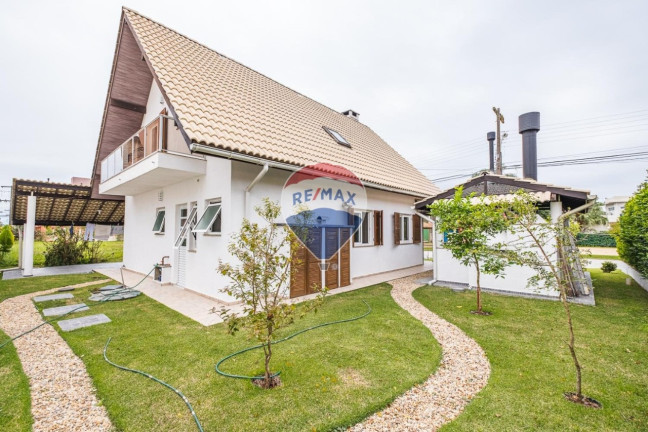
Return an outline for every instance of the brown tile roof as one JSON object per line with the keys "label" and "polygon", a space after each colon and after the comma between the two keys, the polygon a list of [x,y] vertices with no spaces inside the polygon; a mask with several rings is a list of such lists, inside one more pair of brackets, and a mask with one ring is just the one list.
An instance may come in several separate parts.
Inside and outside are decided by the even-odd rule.
{"label": "brown tile roof", "polygon": [[[365,181],[426,196],[439,192],[438,188],[367,126],[341,114],[223,55],[131,10],[124,8],[124,14],[152,67],[188,138],[193,142],[239,153],[300,166],[323,162],[345,166]],[[339,144],[324,130],[323,126],[338,131],[351,145],[351,149]]]}

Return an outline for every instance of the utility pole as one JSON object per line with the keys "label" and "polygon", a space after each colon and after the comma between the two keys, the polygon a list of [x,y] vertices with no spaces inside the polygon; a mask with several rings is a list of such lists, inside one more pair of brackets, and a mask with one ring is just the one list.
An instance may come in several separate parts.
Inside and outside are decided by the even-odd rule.
{"label": "utility pole", "polygon": [[492,109],[496,116],[496,162],[495,173],[501,175],[502,173],[502,159],[501,146],[500,125],[504,123],[504,118],[501,113],[500,108],[493,107]]}

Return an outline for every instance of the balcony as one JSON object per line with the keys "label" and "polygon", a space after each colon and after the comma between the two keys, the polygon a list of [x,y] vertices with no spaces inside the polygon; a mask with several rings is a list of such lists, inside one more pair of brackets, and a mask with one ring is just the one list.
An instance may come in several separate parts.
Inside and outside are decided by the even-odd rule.
{"label": "balcony", "polygon": [[206,161],[204,157],[192,155],[189,150],[172,117],[165,115],[160,115],[138,131],[101,161],[101,182],[98,189],[101,194],[120,195],[134,195],[169,185],[194,177],[205,174]]}

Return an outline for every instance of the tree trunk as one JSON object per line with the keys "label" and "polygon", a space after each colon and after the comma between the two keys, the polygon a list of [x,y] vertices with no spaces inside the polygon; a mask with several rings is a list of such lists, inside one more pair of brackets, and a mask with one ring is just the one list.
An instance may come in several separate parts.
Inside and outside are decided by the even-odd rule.
{"label": "tree trunk", "polygon": [[271,340],[268,340],[266,345],[264,346],[265,360],[265,383],[268,389],[270,386],[271,382],[270,378],[271,374],[269,366],[271,357],[272,355],[272,344]]}
{"label": "tree trunk", "polygon": [[563,304],[567,318],[568,325],[570,336],[568,346],[576,369],[577,379],[577,396],[582,399],[582,386],[581,367],[576,354],[575,347],[575,339],[571,315],[570,308],[569,304],[567,300],[566,291],[563,285],[561,283],[561,300]]}

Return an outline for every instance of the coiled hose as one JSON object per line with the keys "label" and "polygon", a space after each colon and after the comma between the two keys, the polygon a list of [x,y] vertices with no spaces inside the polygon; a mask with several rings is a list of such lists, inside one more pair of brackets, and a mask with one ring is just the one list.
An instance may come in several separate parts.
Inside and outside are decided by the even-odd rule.
{"label": "coiled hose", "polygon": [[[70,314],[78,310],[87,307],[84,305],[67,312],[67,313],[55,317],[43,322],[35,327],[24,332],[18,335],[13,338],[7,340],[0,345],[0,350],[9,343],[34,331],[46,324],[49,324],[55,321],[65,317]],[[125,287],[121,289],[116,290],[98,303],[102,303],[107,301],[114,296],[122,293],[126,289],[133,289],[140,285],[155,269],[158,265],[155,265],[148,274],[143,277],[137,284],[132,287]]]}
{"label": "coiled hose", "polygon": [[[265,376],[250,376],[230,374],[221,370],[220,367],[226,360],[252,350],[264,347],[266,344],[259,344],[233,353],[219,360],[215,366],[216,372],[221,375],[230,378],[254,380],[257,379],[263,379]],[[364,300],[362,300],[368,310],[363,314],[359,316],[347,319],[329,322],[303,329],[284,338],[272,342],[271,344],[274,345],[291,339],[300,334],[319,328],[336,324],[354,321],[364,318],[372,312],[372,310],[368,303]],[[281,372],[277,372],[269,377],[273,378],[281,374]]]}
{"label": "coiled hose", "polygon": [[204,432],[201,424],[191,404],[184,394],[178,390],[167,383],[145,372],[138,370],[119,365],[109,360],[106,353],[108,346],[112,339],[110,336],[105,344],[103,352],[103,356],[106,361],[113,366],[122,370],[131,372],[142,375],[168,388],[176,393],[183,401],[189,409],[199,431]]}

